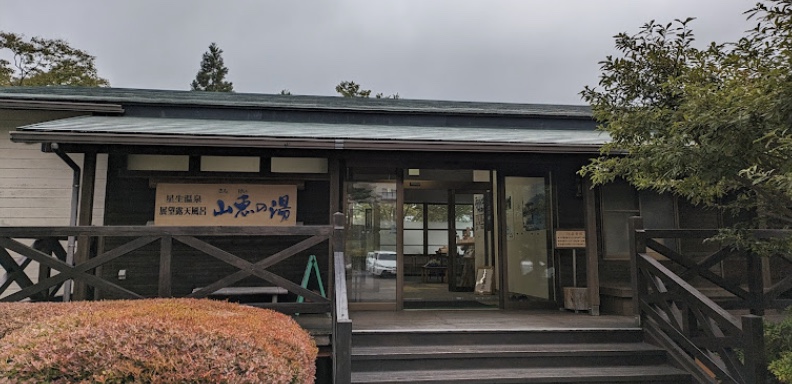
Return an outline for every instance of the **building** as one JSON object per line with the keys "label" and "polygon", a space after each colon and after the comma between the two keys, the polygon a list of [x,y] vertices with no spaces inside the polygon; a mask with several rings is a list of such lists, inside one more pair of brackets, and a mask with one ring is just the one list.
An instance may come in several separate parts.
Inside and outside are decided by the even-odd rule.
{"label": "building", "polygon": [[[650,220],[646,226],[669,228],[713,227],[719,223],[717,215],[704,213],[670,197],[636,191],[617,183],[594,189],[576,173],[609,137],[598,131],[587,107],[571,106],[243,94],[100,88],[11,88],[0,89],[0,128],[3,132],[0,171],[0,224],[7,226],[36,225],[69,225],[69,217],[83,225],[106,226],[157,225],[328,225],[334,212],[345,212],[347,272],[350,307],[358,309],[452,308],[485,307],[506,309],[564,307],[564,296],[576,298],[575,309],[629,313],[626,217],[642,214]],[[117,283],[147,296],[156,294],[156,279],[140,259],[106,264],[100,273],[117,280],[121,270],[126,278]],[[175,272],[174,295],[187,294],[209,282],[212,269],[194,263]],[[63,158],[70,158],[92,177],[80,190],[82,212],[71,213],[73,172]],[[304,271],[305,260],[277,266],[297,280]],[[328,252],[314,248],[324,281],[328,281]],[[671,247],[700,246],[674,242]],[[202,203],[191,200],[200,194]]]}

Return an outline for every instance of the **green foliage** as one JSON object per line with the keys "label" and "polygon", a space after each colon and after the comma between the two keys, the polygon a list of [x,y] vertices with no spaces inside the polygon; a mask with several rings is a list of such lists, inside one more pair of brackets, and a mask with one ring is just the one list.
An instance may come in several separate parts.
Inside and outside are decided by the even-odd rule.
{"label": "green foliage", "polygon": [[82,50],[71,47],[66,41],[59,39],[46,39],[39,37],[33,37],[27,40],[24,35],[6,32],[0,32],[0,51],[8,50],[13,56],[13,62],[0,58],[0,86],[32,86],[63,85],[93,87],[109,86],[109,82],[103,78],[99,77],[95,65],[95,57]]}
{"label": "green foliage", "polygon": [[214,43],[211,43],[208,51],[203,54],[199,70],[195,79],[191,84],[191,90],[196,91],[225,92],[233,92],[233,83],[224,80],[228,73],[228,69],[224,64],[222,56],[223,51]]}
{"label": "green foliage", "polygon": [[786,352],[781,355],[779,359],[772,361],[769,365],[769,369],[781,383],[792,383],[792,352]]}
{"label": "green foliage", "polygon": [[[360,85],[355,83],[354,81],[343,81],[335,87],[336,92],[346,98],[352,98],[356,97],[365,98],[369,98],[371,94],[371,90],[361,89]],[[386,96],[382,93],[376,93],[375,98],[379,99],[384,98],[399,99],[400,97],[398,93],[392,95]]]}
{"label": "green foliage", "polygon": [[663,24],[652,21],[646,24],[634,36],[623,32],[614,37],[619,56],[608,56],[602,61],[599,88],[586,87],[580,94],[590,104],[600,129],[610,134],[612,141],[603,147],[601,155],[579,171],[600,185],[622,177],[640,189],[649,189],[683,196],[693,203],[722,209],[736,219],[736,228],[786,228],[792,221],[792,132],[789,128],[792,112],[792,0],[771,0],[758,4],[747,13],[759,22],[755,29],[736,42],[696,47],[694,33],[690,28],[693,18]]}
{"label": "green foliage", "polygon": [[792,309],[787,309],[786,315],[782,321],[777,323],[765,322],[764,330],[765,348],[766,357],[769,364],[768,368],[776,377],[781,383],[792,383]]}
{"label": "green foliage", "polygon": [[31,383],[62,383],[85,382],[110,383],[146,382],[235,383],[311,383],[314,379],[317,350],[310,336],[289,317],[275,312],[218,301],[186,299],[157,299],[149,300],[58,303],[0,303],[0,382]]}
{"label": "green foliage", "polygon": [[371,90],[361,90],[359,84],[357,84],[353,81],[343,81],[337,85],[335,89],[337,93],[341,94],[343,97],[348,98],[356,97],[367,98],[371,95]]}

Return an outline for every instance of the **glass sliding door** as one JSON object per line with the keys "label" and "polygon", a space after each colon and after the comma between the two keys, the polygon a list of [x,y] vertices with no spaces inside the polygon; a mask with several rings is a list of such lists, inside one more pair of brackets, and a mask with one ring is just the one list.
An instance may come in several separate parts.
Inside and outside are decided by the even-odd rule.
{"label": "glass sliding door", "polygon": [[504,184],[505,193],[503,219],[505,226],[505,234],[507,281],[506,301],[508,307],[517,307],[533,302],[549,302],[555,300],[554,284],[555,272],[550,244],[550,197],[549,188],[544,177],[505,177]]}
{"label": "glass sliding door", "polygon": [[348,297],[350,303],[375,302],[396,303],[398,265],[397,254],[397,203],[397,184],[393,182],[348,182],[346,186],[347,214],[345,253],[347,260],[347,268],[346,272]]}
{"label": "glass sliding door", "polygon": [[492,309],[498,307],[497,287],[492,284],[488,285],[488,289],[476,292],[478,268],[489,266],[489,282],[493,282],[494,260],[493,253],[494,235],[492,227],[491,191],[486,189],[479,191],[447,188],[443,189],[414,189],[406,191],[404,210],[405,261],[404,276],[404,309]]}
{"label": "glass sliding door", "polygon": [[[473,211],[473,195],[466,193],[453,193],[453,210],[449,222],[453,224],[449,232],[449,244],[454,244],[449,249],[449,290],[455,292],[472,292],[474,287],[475,273],[475,239],[473,231],[474,222]],[[484,251],[483,247],[479,249],[480,253]]]}

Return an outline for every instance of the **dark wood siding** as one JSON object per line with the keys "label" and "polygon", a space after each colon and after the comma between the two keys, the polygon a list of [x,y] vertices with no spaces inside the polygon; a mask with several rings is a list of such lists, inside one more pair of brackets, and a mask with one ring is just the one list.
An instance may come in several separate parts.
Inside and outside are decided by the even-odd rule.
{"label": "dark wood siding", "polygon": [[[120,171],[125,164],[124,155],[111,155],[109,159],[105,221],[106,225],[144,225],[154,219],[155,189],[150,187],[149,177],[129,177]],[[178,297],[188,294],[195,288],[205,286],[232,273],[238,269],[176,241],[173,246],[173,294]],[[156,296],[159,266],[159,243],[155,242],[130,254],[106,264],[100,272],[104,278],[112,279],[121,286],[146,296]],[[202,240],[249,261],[258,261],[304,239],[296,236],[267,237],[203,238]],[[329,180],[303,181],[304,188],[298,190],[297,221],[307,225],[328,225],[330,216],[329,199]],[[329,245],[325,242],[304,251],[269,268],[271,272],[297,283],[301,282],[310,255],[316,255],[322,279],[327,290]],[[258,278],[252,277],[235,284],[239,286],[271,285]],[[114,238],[105,240],[104,250],[111,249],[131,239]],[[117,280],[118,270],[126,270],[126,280]],[[319,291],[312,277],[309,289]],[[293,301],[296,297],[292,296],[285,299]],[[113,298],[102,293],[102,298]]]}

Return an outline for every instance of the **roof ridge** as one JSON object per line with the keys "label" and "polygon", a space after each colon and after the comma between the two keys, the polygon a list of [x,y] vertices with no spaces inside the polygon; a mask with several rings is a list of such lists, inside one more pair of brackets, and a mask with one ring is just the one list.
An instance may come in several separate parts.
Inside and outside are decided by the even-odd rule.
{"label": "roof ridge", "polygon": [[584,105],[541,104],[440,100],[410,99],[345,98],[337,96],[307,95],[279,95],[275,94],[202,92],[179,90],[122,88],[97,88],[57,86],[53,87],[0,87],[0,99],[53,100],[140,104],[151,104],[209,106],[228,108],[257,108],[302,109],[361,112],[455,114],[526,116],[542,116],[560,118],[583,118],[590,119],[592,115],[589,107]]}

